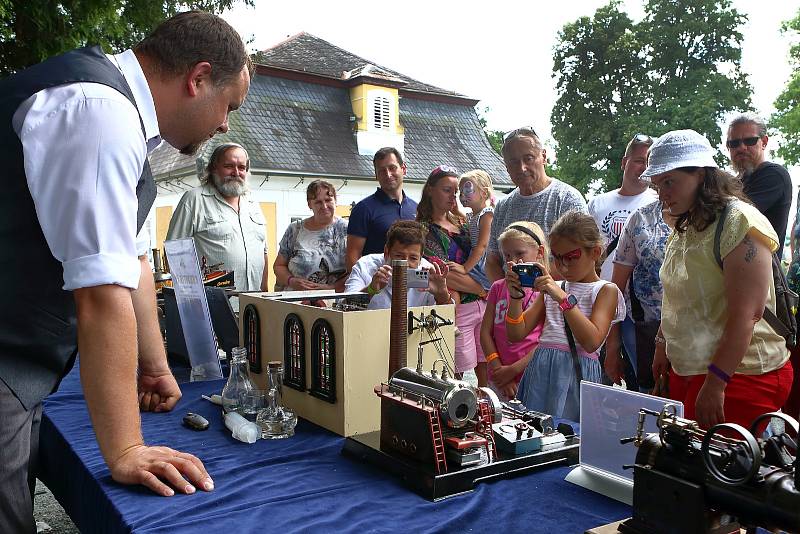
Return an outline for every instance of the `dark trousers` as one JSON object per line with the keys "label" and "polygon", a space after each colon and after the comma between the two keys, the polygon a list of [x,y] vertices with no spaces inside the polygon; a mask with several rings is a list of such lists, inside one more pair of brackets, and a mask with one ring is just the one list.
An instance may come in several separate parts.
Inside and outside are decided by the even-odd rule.
{"label": "dark trousers", "polygon": [[33,496],[36,478],[39,440],[39,429],[41,418],[41,403],[29,411],[24,409],[20,402],[1,379],[0,382],[0,533],[35,533],[36,529],[33,514]]}

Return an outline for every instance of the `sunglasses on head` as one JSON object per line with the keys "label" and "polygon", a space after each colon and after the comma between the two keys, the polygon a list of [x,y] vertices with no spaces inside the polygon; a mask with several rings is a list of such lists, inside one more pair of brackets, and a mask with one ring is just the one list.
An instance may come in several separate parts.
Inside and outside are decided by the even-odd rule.
{"label": "sunglasses on head", "polygon": [[726,142],[726,146],[730,149],[734,149],[738,147],[743,143],[747,146],[753,146],[759,141],[760,137],[756,136],[752,137],[738,139],[730,139]]}
{"label": "sunglasses on head", "polygon": [[648,135],[640,133],[636,133],[633,137],[630,144],[642,144],[653,145],[653,138]]}
{"label": "sunglasses on head", "polygon": [[437,177],[441,175],[448,174],[458,176],[457,170],[453,167],[445,165],[439,165],[431,172],[430,177]]}
{"label": "sunglasses on head", "polygon": [[503,139],[504,142],[511,138],[515,137],[524,136],[533,136],[538,138],[538,135],[535,130],[531,127],[520,127],[504,134]]}
{"label": "sunglasses on head", "polygon": [[431,171],[431,175],[438,174],[458,174],[458,171],[448,165],[440,165]]}
{"label": "sunglasses on head", "polygon": [[582,254],[582,249],[578,248],[560,255],[553,253],[552,254],[553,259],[557,262],[563,265],[567,263],[571,262],[580,258]]}

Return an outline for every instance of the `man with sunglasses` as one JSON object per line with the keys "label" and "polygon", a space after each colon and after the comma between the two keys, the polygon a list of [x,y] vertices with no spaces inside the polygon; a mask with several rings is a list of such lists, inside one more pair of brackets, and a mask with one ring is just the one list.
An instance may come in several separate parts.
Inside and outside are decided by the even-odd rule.
{"label": "man with sunglasses", "polygon": [[788,171],[781,165],[766,161],[766,149],[768,138],[765,120],[753,113],[745,113],[734,118],[729,124],[726,143],[733,168],[737,171],[745,193],[772,225],[779,238],[778,258],[782,256],[787,226],[788,216],[791,204],[792,183]]}
{"label": "man with sunglasses", "polygon": [[580,192],[572,186],[547,175],[545,165],[547,161],[546,151],[534,129],[529,127],[522,127],[507,133],[504,137],[502,155],[508,172],[516,188],[496,205],[492,222],[485,266],[487,275],[492,282],[504,277],[503,266],[498,246],[497,238],[507,226],[517,221],[524,220],[537,223],[547,235],[560,216],[569,211],[578,211],[587,212],[586,202]]}

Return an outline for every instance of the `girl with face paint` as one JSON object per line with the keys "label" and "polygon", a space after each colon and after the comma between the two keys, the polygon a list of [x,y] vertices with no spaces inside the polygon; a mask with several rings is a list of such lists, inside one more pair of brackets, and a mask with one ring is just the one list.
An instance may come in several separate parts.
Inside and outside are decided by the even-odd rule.
{"label": "girl with face paint", "polygon": [[[472,213],[468,221],[469,226],[471,246],[471,252],[467,260],[462,264],[449,264],[450,269],[467,274],[480,284],[484,291],[481,297],[485,299],[491,284],[485,272],[485,254],[488,243],[494,208],[494,198],[491,177],[483,170],[473,170],[461,175],[459,183],[459,199],[462,205],[471,209]],[[479,351],[478,362],[475,372],[480,386],[488,385],[486,363]]]}

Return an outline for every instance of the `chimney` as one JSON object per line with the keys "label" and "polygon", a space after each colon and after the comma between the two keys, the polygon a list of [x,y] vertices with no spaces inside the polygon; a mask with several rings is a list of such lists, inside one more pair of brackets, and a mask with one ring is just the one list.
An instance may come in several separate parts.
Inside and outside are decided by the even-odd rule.
{"label": "chimney", "polygon": [[389,369],[388,373],[389,379],[398,370],[407,366],[408,317],[407,294],[407,272],[408,262],[404,260],[392,260],[392,289],[390,335],[389,362]]}

